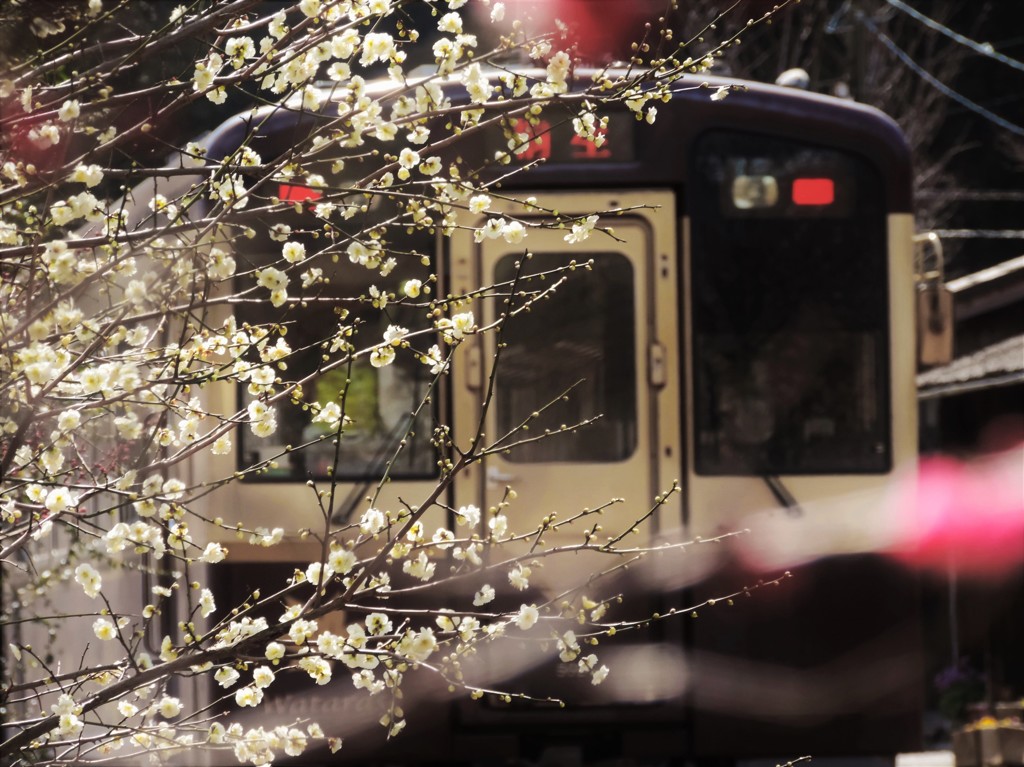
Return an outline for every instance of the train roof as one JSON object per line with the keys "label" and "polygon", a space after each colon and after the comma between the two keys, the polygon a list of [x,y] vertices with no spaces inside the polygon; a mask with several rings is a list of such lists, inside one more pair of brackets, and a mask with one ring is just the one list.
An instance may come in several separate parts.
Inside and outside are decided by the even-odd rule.
{"label": "train roof", "polygon": [[[675,84],[671,101],[657,104],[658,116],[653,124],[636,121],[628,159],[624,161],[578,163],[553,161],[539,164],[525,174],[512,174],[503,181],[504,188],[677,186],[685,182],[695,140],[712,129],[777,137],[844,151],[868,159],[884,181],[888,211],[912,211],[912,183],[910,149],[901,128],[889,117],[873,107],[848,100],[775,85],[724,77],[687,75]],[[270,105],[231,118],[212,132],[205,142],[214,158],[232,153],[255,124],[265,146],[278,146],[282,152],[314,128],[316,116],[301,110],[293,99],[278,105]],[[573,81],[576,88],[564,102],[564,110],[570,110],[573,100],[592,79],[595,70],[577,70]],[[386,99],[396,85],[385,78],[367,82],[367,93]],[[455,103],[465,103],[465,90],[457,81],[442,83]],[[603,113],[628,114],[624,106],[612,104],[600,108]],[[709,96],[721,87],[731,87],[727,98],[713,101]],[[324,107],[329,103],[334,82],[323,86]],[[557,114],[560,99],[554,98],[545,113]],[[543,77],[543,70],[521,70],[523,75]],[[487,107],[495,110],[508,107],[497,101]],[[414,86],[418,78],[409,78]]]}

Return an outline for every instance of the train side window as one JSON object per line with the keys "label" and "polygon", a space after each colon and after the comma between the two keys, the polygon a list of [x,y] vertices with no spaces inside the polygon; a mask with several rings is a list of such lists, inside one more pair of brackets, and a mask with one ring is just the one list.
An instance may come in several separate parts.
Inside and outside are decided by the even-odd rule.
{"label": "train side window", "polygon": [[[436,456],[429,440],[437,414],[432,406],[422,408],[414,423],[412,413],[423,400],[433,378],[428,367],[416,359],[411,349],[400,350],[391,365],[375,369],[365,356],[316,375],[323,363],[325,348],[342,325],[355,330],[351,342],[360,350],[379,342],[390,324],[415,330],[424,327],[424,310],[404,302],[390,301],[382,312],[352,298],[367,294],[373,284],[381,290],[400,295],[399,287],[410,278],[423,279],[427,270],[420,262],[422,255],[432,253],[433,238],[418,232],[408,235],[399,231],[390,239],[398,264],[387,277],[354,263],[342,252],[341,257],[315,252],[317,242],[310,240],[306,251],[313,254],[302,268],[321,268],[327,280],[300,292],[304,302],[275,309],[265,300],[239,303],[234,314],[239,324],[281,323],[287,327],[286,342],[293,351],[286,370],[278,374],[286,382],[314,376],[303,388],[303,403],[343,403],[351,423],[346,426],[337,452],[330,429],[322,422],[315,422],[310,411],[285,399],[277,401],[277,430],[270,437],[256,438],[247,427],[238,429],[240,469],[277,456],[277,465],[254,479],[302,481],[335,477],[344,481],[367,481],[381,476],[404,437],[407,442],[389,469],[394,479],[421,479],[437,476]],[[236,253],[243,288],[252,285],[252,271],[280,261],[281,245],[258,236],[244,253]],[[434,340],[427,335],[413,345],[424,352]],[[243,408],[253,399],[244,386],[238,388]],[[306,447],[284,454],[286,445]],[[294,275],[291,284],[298,293],[300,280]]]}
{"label": "train side window", "polygon": [[[567,279],[550,298],[539,301],[529,310],[511,319],[504,330],[505,347],[499,367],[495,400],[499,433],[505,434],[538,411],[521,437],[532,437],[589,419],[597,419],[574,435],[562,434],[518,446],[505,457],[510,462],[611,462],[628,459],[637,445],[636,377],[636,348],[634,322],[634,272],[629,259],[620,253],[573,254],[578,263],[593,258],[593,269],[567,272]],[[520,284],[521,290],[540,291],[551,284],[551,276],[545,280],[537,275],[567,264],[565,253],[537,253],[527,264]],[[497,262],[495,277],[499,283],[513,279],[520,255],[509,255]],[[572,387],[565,398],[560,396]]]}

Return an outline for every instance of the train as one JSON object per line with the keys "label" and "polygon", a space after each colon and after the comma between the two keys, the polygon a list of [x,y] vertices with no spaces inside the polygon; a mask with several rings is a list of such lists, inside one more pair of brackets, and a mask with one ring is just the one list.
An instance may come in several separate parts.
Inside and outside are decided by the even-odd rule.
{"label": "train", "polygon": [[[910,150],[897,124],[870,106],[784,87],[701,75],[685,78],[650,125],[621,105],[608,105],[599,143],[580,138],[570,111],[548,106],[539,119],[510,118],[501,130],[470,132],[452,150],[494,190],[487,211],[462,210],[455,225],[389,230],[390,246],[403,254],[386,284],[420,281],[436,298],[465,296],[481,328],[501,321],[502,301],[472,292],[483,285],[522,285],[536,297],[570,265],[552,300],[539,300],[496,333],[467,335],[439,380],[412,354],[380,368],[367,361],[319,374],[326,331],[344,317],[369,337],[422,322],[422,302],[391,297],[387,312],[343,300],[370,290],[378,276],[355,262],[386,256],[372,248],[323,264],[331,282],[316,298],[277,309],[264,300],[216,304],[210,324],[288,325],[289,376],[306,380],[306,404],[344,388],[352,426],[340,441],[324,440],[301,402],[278,402],[276,432],[264,439],[239,426],[235,451],[186,464],[189,488],[240,475],[196,503],[206,516],[224,521],[212,538],[231,554],[209,571],[217,605],[240,604],[319,559],[322,545],[311,534],[326,523],[309,485],[331,488],[333,525],[356,525],[369,504],[389,509],[429,495],[443,477],[435,442],[442,423],[454,445],[514,432],[525,423],[546,439],[521,439],[513,450],[493,450],[457,474],[424,519],[425,528],[452,527],[454,510],[504,508],[522,530],[621,498],[602,512],[602,527],[623,531],[657,499],[639,539],[712,541],[713,555],[665,557],[612,583],[637,599],[639,615],[669,616],[606,648],[613,670],[606,687],[591,687],[551,666],[489,656],[483,667],[503,667],[501,683],[530,694],[524,702],[469,701],[436,682],[408,690],[409,730],[385,743],[374,712],[354,697],[301,684],[275,686],[263,708],[283,720],[310,716],[345,730],[346,748],[303,755],[301,763],[585,763],[772,764],[814,753],[816,764],[885,763],[920,745],[924,686],[917,584],[911,574],[872,552],[873,520],[886,516],[894,479],[912,470],[917,460],[916,340],[913,201]],[[280,259],[282,231],[302,232],[325,187],[301,176],[254,179],[245,236],[222,246],[238,264],[238,286],[251,290],[258,272]],[[229,120],[199,140],[209,160],[233,157],[245,145],[270,162],[308,139],[319,123],[307,111],[271,105]],[[334,203],[356,207],[363,230],[412,214],[400,197],[359,195],[357,182],[385,161],[367,150],[345,165],[354,191]],[[209,386],[210,409],[239,413],[256,400],[244,386]],[[523,243],[474,235],[495,215],[522,222],[530,234]],[[219,693],[199,678],[178,681],[177,695],[203,703]],[[232,528],[284,530],[285,541],[268,547]],[[511,134],[526,134],[526,144],[504,164],[491,162]],[[167,200],[181,196],[196,179],[178,174],[160,183]],[[755,520],[767,520],[773,533],[759,542],[756,526],[739,548],[728,542]],[[286,212],[251,213],[260,200],[292,203]],[[594,230],[585,241],[560,225],[568,219]],[[168,610],[161,620],[169,634],[183,617]],[[568,566],[578,575],[592,565],[580,557]],[[385,94],[389,83],[369,83],[367,93]]]}
{"label": "train", "polygon": [[[590,258],[592,269],[566,283],[561,295],[508,326],[484,432],[500,435],[573,388],[567,407],[544,409],[532,426],[549,432],[568,422],[600,418],[583,430],[492,453],[454,480],[445,508],[494,508],[515,488],[515,523],[531,529],[549,514],[622,497],[626,503],[604,514],[611,529],[678,480],[680,491],[657,508],[650,528],[704,539],[732,531],[771,508],[789,544],[838,536],[851,552],[810,562],[789,582],[732,609],[700,609],[700,618],[667,625],[630,650],[634,658],[653,656],[677,684],[636,691],[625,705],[580,692],[571,711],[446,703],[427,739],[438,761],[465,758],[483,741],[491,758],[543,758],[544,754],[748,761],[813,753],[818,757],[891,756],[919,745],[923,688],[914,578],[859,548],[894,481],[916,461],[914,232],[909,149],[898,127],[882,113],[849,101],[758,83],[745,83],[725,100],[708,95],[735,82],[703,79],[662,106],[652,126],[623,110],[610,109],[601,146],[579,139],[566,118],[516,125],[531,141],[512,161],[534,167],[503,179],[491,215],[509,213],[530,225],[531,274]],[[374,376],[368,365],[352,377],[365,396],[351,400],[359,426],[340,462],[341,520],[356,516],[427,383],[422,367],[410,362]],[[449,423],[456,442],[471,440],[486,396],[497,342],[489,333],[461,346],[430,414],[419,411],[414,443],[399,457],[375,502],[385,506],[425,494],[439,477],[429,439],[431,423]],[[473,238],[485,215],[447,237],[417,231],[403,248],[427,256],[438,274],[437,295],[465,295],[476,286],[512,281],[525,250],[502,239]],[[313,527],[315,508],[294,502],[309,477],[323,477],[333,458],[324,445],[218,493],[217,504],[244,510],[246,525],[272,527],[287,508],[290,526]],[[740,562],[665,588],[651,600],[663,609],[704,603],[757,580]],[[294,548],[234,547],[229,566],[240,573],[223,588],[226,602],[243,599],[270,556],[283,574],[310,557]],[[268,157],[310,125],[269,109],[251,146]],[[304,421],[297,409],[271,441],[241,438],[244,463],[284,454],[287,443],[301,441]],[[614,225],[614,236],[573,243],[552,223],[552,211],[570,217],[615,210],[595,225]],[[291,336],[302,346],[305,322],[315,332],[331,317],[329,307],[308,309]],[[308,203],[318,192],[295,182],[269,190],[269,196]],[[238,140],[238,120],[215,133],[211,154],[228,155]],[[277,249],[260,231],[242,254],[252,266]],[[483,133],[459,152],[488,157],[496,138]],[[548,669],[522,677],[539,696],[556,675]],[[344,289],[357,293],[370,279],[350,269]],[[498,305],[478,302],[481,325],[497,319]],[[432,753],[421,738],[408,738],[416,756]],[[268,320],[256,306],[240,312],[246,321]],[[536,198],[532,213],[514,201]],[[389,321],[405,324],[400,305]],[[864,527],[847,523],[852,508]],[[209,466],[211,476],[234,466]]]}

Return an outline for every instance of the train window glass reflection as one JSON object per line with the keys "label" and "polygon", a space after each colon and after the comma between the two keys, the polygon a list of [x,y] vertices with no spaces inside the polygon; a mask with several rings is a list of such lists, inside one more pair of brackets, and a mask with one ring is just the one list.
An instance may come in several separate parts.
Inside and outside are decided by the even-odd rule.
{"label": "train window glass reflection", "polygon": [[[535,412],[541,412],[522,436],[531,437],[594,417],[598,419],[574,435],[564,433],[517,447],[504,457],[513,462],[613,462],[630,457],[637,443],[633,269],[627,257],[618,253],[573,254],[578,263],[593,258],[593,269],[568,272],[566,280],[553,295],[512,319],[504,330],[505,347],[499,367],[495,400],[499,433],[504,435]],[[552,276],[544,280],[536,275],[568,264],[565,253],[537,253],[525,266],[520,289],[538,292],[551,284]],[[520,255],[507,255],[497,263],[496,281],[512,281]],[[576,383],[566,400],[558,398]]]}
{"label": "train window glass reflection", "polygon": [[[695,174],[691,199],[695,458],[697,471],[704,474],[801,474],[887,471],[891,464],[888,379],[888,307],[885,190],[872,166],[856,156],[786,140],[723,132],[706,135],[695,147]],[[736,204],[736,180],[754,173],[775,178],[782,191],[762,206]],[[810,180],[823,189],[809,206],[805,188]]]}
{"label": "train window glass reflection", "polygon": [[[333,476],[343,480],[370,480],[380,477],[391,460],[390,475],[397,479],[427,478],[436,475],[436,458],[429,440],[435,416],[432,406],[423,407],[414,422],[412,415],[427,394],[432,378],[429,367],[416,359],[411,349],[399,349],[392,364],[374,369],[366,355],[316,375],[322,366],[326,347],[341,326],[353,327],[352,344],[361,350],[380,342],[390,324],[414,330],[425,326],[425,310],[391,300],[383,312],[352,298],[367,294],[371,285],[396,295],[407,278],[423,279],[428,271],[409,250],[387,277],[350,261],[343,250],[337,263],[330,256],[316,255],[302,268],[321,267],[329,282],[300,292],[297,272],[288,287],[306,299],[303,305],[291,304],[275,310],[266,300],[238,305],[236,321],[254,324],[276,322],[287,326],[286,340],[293,352],[280,376],[284,382],[314,377],[303,388],[303,402],[277,401],[277,429],[270,437],[258,438],[246,427],[238,429],[240,467],[284,453],[285,446],[308,445],[277,458],[277,467],[255,478],[260,479],[302,481]],[[331,429],[323,422],[314,422],[311,411],[302,404],[334,402],[343,405],[351,423],[345,427],[336,458]],[[280,259],[281,244],[239,257],[249,271]],[[413,342],[416,348],[425,352],[436,339],[431,334]],[[242,407],[254,400],[244,387],[240,387]],[[395,453],[404,437],[407,443],[395,459]],[[314,252],[314,243],[309,243],[306,252]]]}

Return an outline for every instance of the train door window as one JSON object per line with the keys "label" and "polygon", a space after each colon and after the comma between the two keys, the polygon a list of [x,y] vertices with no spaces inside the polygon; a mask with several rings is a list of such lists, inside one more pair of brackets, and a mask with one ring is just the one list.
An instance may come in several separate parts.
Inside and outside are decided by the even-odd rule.
{"label": "train door window", "polygon": [[[507,323],[502,340],[506,344],[497,377],[496,402],[498,433],[507,434],[536,411],[539,415],[530,421],[530,434],[557,431],[561,425],[598,419],[586,427],[584,436],[564,434],[523,444],[508,454],[509,462],[604,462],[624,460],[636,449],[637,433],[633,266],[627,257],[618,253],[574,253],[571,257],[579,263],[592,260],[592,269],[569,272],[552,298],[542,300]],[[540,293],[559,277],[551,273],[569,263],[566,253],[537,253],[524,264],[518,287],[528,293]],[[500,284],[513,281],[522,255],[508,254],[497,260],[494,277]]]}
{"label": "train door window", "polygon": [[[636,519],[677,472],[679,387],[656,370],[661,350],[677,345],[675,257],[675,197],[665,190],[548,191],[537,194],[537,209],[583,216],[608,209],[628,212],[602,218],[586,243],[568,242],[557,221],[540,216],[531,219],[526,247],[486,238],[476,243],[470,231],[452,237],[451,274],[453,286],[497,285],[477,303],[480,325],[493,324],[507,307],[499,290],[519,274],[516,292],[542,292],[564,276],[555,291],[510,319],[501,332],[502,349],[496,371],[493,364],[498,338],[495,332],[478,335],[453,365],[453,419],[456,444],[471,444],[484,431],[482,443],[510,447],[491,451],[454,481],[455,503],[491,508],[507,500],[507,487],[517,494],[507,514],[519,532],[531,529],[554,511],[563,519],[585,507],[595,508],[613,498],[625,499],[620,509],[601,518],[607,535]],[[550,534],[563,541],[578,540],[580,527],[569,525]],[[577,268],[555,275],[550,271],[576,261]],[[493,396],[481,425],[481,410],[490,392]],[[597,230],[613,225],[615,238]],[[570,433],[556,433],[563,427],[581,425]],[[503,439],[523,423],[529,427]]]}
{"label": "train door window", "polygon": [[697,141],[692,167],[690,206],[695,466],[699,474],[797,474],[886,472],[891,464],[888,371],[888,308],[885,188],[868,161],[846,153],[787,140],[730,132],[713,132]]}
{"label": "train door window", "polygon": [[[301,403],[284,398],[275,403],[277,427],[271,436],[259,439],[246,428],[238,429],[241,467],[275,457],[277,466],[256,477],[274,480],[340,479],[365,481],[381,476],[390,460],[390,476],[396,479],[428,478],[436,474],[436,458],[429,440],[436,414],[430,406],[420,408],[414,423],[412,415],[427,394],[433,375],[409,350],[399,350],[393,363],[376,369],[366,355],[319,373],[340,328],[351,328],[351,343],[360,350],[381,342],[389,324],[415,330],[428,324],[424,310],[397,299],[401,294],[400,286],[411,277],[423,279],[430,270],[422,266],[421,257],[432,252],[433,240],[428,234],[399,232],[389,235],[390,248],[387,255],[396,257],[397,266],[386,276],[351,261],[343,247],[324,253],[323,244],[310,239],[305,247],[312,256],[292,275],[288,290],[304,300],[275,309],[265,300],[239,303],[235,315],[238,322],[254,324],[279,323],[287,328],[285,339],[292,352],[285,371],[276,371],[285,383],[311,379],[303,385]],[[250,241],[252,248],[236,254],[242,287],[253,287],[254,271],[273,263],[280,268],[281,244],[259,236]],[[342,402],[350,421],[336,447],[330,426],[313,420],[310,403]],[[383,311],[355,298],[370,295],[372,285],[381,294],[391,294]],[[321,269],[326,280],[301,289],[300,270]],[[436,338],[427,335],[413,345],[424,352]],[[254,399],[244,387],[240,388],[242,408]],[[257,288],[258,298],[265,299],[267,291]],[[305,446],[285,453],[285,446]],[[406,444],[395,457],[402,439]]]}

